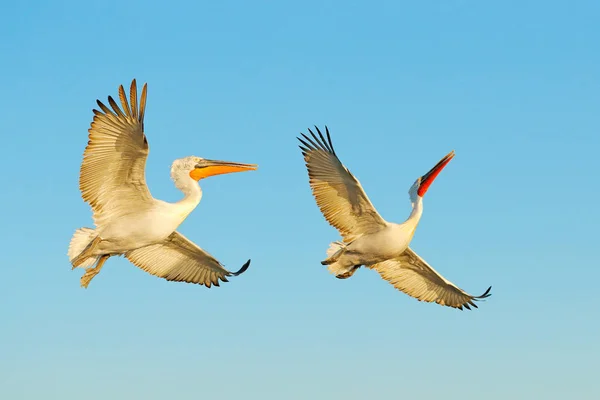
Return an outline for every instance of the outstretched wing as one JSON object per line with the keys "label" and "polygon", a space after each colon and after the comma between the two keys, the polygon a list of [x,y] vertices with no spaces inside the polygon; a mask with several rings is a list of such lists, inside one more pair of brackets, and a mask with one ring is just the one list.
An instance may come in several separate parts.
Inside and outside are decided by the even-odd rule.
{"label": "outstretched wing", "polygon": [[344,242],[349,243],[361,235],[373,233],[385,227],[386,223],[376,210],[364,191],[360,183],[340,161],[334,151],[329,132],[326,126],[326,140],[319,129],[315,127],[319,136],[318,137],[309,129],[312,138],[302,133],[303,138],[297,138],[301,143],[300,148],[304,157],[308,171],[310,185],[317,204],[327,221],[339,231],[343,238]]}
{"label": "outstretched wing", "polygon": [[129,103],[122,85],[118,88],[122,111],[112,97],[107,98],[112,110],[97,99],[97,102],[102,111],[94,110],[94,117],[89,130],[89,141],[84,153],[80,173],[79,185],[84,201],[91,205],[96,226],[101,226],[104,222],[151,205],[152,198],[145,181],[145,165],[149,150],[148,143],[143,131],[143,124],[146,101],[147,85],[143,87],[138,109],[137,88],[135,79],[131,83]]}
{"label": "outstretched wing", "polygon": [[230,272],[212,256],[178,232],[174,232],[161,243],[152,245],[129,251],[125,255],[134,265],[151,274],[168,280],[200,284],[208,287],[212,285],[219,286],[219,280],[227,282],[227,276],[236,276],[246,271],[250,263],[249,259],[238,272]]}
{"label": "outstretched wing", "polygon": [[470,310],[470,306],[477,308],[477,305],[473,302],[486,298],[490,296],[491,285],[482,296],[473,296],[465,292],[446,279],[436,271],[421,258],[412,250],[412,249],[408,248],[403,254],[395,259],[389,260],[370,266],[370,268],[376,270],[381,276],[395,287],[405,293],[421,301],[430,302],[435,302],[441,305],[462,309],[464,307]]}

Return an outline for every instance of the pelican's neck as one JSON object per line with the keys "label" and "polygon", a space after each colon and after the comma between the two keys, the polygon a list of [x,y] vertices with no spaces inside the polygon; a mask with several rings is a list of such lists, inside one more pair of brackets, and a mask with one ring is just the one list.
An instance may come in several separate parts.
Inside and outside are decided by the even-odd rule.
{"label": "pelican's neck", "polygon": [[191,178],[187,172],[183,170],[179,170],[177,171],[172,171],[172,177],[176,187],[183,192],[184,198],[179,201],[175,204],[185,210],[189,214],[199,203],[202,197],[202,191],[197,181]]}
{"label": "pelican's neck", "polygon": [[411,213],[406,222],[410,222],[414,224],[416,226],[419,222],[422,215],[423,209],[422,197],[418,196],[414,196],[416,197],[412,203],[413,208]]}
{"label": "pelican's neck", "polygon": [[177,203],[193,204],[194,207],[198,205],[202,197],[202,191],[199,184],[194,179],[189,178],[183,182],[185,182],[185,184],[178,188],[184,193],[184,198]]}

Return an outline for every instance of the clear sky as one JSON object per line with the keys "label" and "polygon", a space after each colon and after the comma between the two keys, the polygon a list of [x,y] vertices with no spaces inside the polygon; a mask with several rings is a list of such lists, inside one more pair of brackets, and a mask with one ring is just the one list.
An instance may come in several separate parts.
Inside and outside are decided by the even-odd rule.
{"label": "clear sky", "polygon": [[[4,399],[428,399],[529,399],[600,398],[597,374],[600,367],[600,327],[597,298],[600,267],[597,256],[600,188],[597,170],[600,139],[600,2],[482,1],[305,1],[299,2],[251,1],[150,2],[14,1],[0,6],[0,129],[3,143],[0,165],[2,239],[0,293],[0,397]],[[146,126],[150,147],[146,179],[154,197],[173,202],[181,197],[168,176],[171,161],[189,155],[260,164],[259,170],[203,180],[204,199],[179,230],[234,270],[251,257],[251,268],[219,289],[168,282],[139,270],[122,258],[111,258],[86,291],[78,286],[82,270],[72,271],[65,252],[74,229],[92,224],[90,209],[79,196],[78,173],[96,98],[104,100],[133,78],[149,84]],[[295,137],[312,125],[329,126],[339,157],[360,180],[382,216],[399,223],[411,212],[407,192],[411,184],[453,148],[457,154],[426,194],[424,215],[411,246],[435,268],[465,290],[477,295],[493,284],[492,296],[475,311],[460,311],[415,300],[397,291],[373,271],[362,269],[349,280],[337,280],[319,263],[337,232],[325,222],[311,195],[306,172]]]}

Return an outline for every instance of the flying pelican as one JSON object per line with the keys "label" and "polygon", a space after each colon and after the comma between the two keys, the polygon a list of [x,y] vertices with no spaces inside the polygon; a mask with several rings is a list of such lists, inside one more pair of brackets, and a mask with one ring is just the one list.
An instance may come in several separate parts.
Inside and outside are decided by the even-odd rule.
{"label": "flying pelican", "polygon": [[434,167],[428,173],[417,179],[410,189],[409,194],[413,209],[409,217],[404,223],[398,224],[385,221],[378,213],[370,201],[359,182],[341,162],[334,151],[329,132],[326,126],[327,140],[316,126],[318,137],[309,129],[312,138],[302,133],[303,138],[298,138],[308,172],[310,185],[317,204],[327,221],[340,232],[344,242],[338,241],[331,243],[327,253],[327,258],[320,263],[328,266],[329,271],[341,279],[349,278],[363,265],[378,272],[381,277],[403,292],[421,301],[437,303],[441,305],[462,309],[478,306],[473,302],[490,296],[491,285],[482,296],[472,296],[445,279],[412,250],[409,246],[423,211],[423,197],[431,184],[440,172],[454,156],[454,151],[448,154]]}
{"label": "flying pelican", "polygon": [[257,169],[257,165],[211,160],[191,156],[176,160],[171,165],[171,176],[176,187],[184,193],[183,199],[175,203],[169,203],[153,198],[145,182],[145,164],[150,149],[144,131],[144,122],[147,88],[145,83],[138,103],[136,80],[131,83],[129,103],[122,84],[119,89],[122,111],[110,95],[108,101],[112,110],[97,99],[97,103],[102,111],[94,110],[94,117],[89,130],[89,140],[84,153],[80,173],[79,186],[83,199],[92,207],[95,229],[83,227],[77,230],[71,240],[68,251],[68,255],[73,267],[84,267],[86,272],[81,279],[81,286],[86,288],[111,256],[123,255],[136,266],[149,273],[167,280],[188,282],[208,286],[219,286],[219,280],[226,282],[228,276],[236,276],[244,272],[250,264],[249,259],[238,272],[230,272],[216,259],[176,230],[200,202],[202,195],[199,180],[216,175]]}

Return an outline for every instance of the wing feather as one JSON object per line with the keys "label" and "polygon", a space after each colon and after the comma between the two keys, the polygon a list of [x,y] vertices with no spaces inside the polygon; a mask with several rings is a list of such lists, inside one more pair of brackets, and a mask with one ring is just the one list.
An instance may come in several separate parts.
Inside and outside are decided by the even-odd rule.
{"label": "wing feather", "polygon": [[219,281],[228,282],[226,277],[239,275],[248,269],[250,261],[249,259],[238,272],[230,272],[212,256],[178,232],[173,232],[164,242],[130,251],[124,254],[132,263],[141,269],[155,276],[171,281],[194,283],[211,287],[211,285],[219,286]]}
{"label": "wing feather", "polygon": [[302,138],[298,138],[308,172],[310,185],[317,204],[327,221],[339,231],[343,238],[344,242],[349,243],[361,235],[373,233],[385,227],[386,223],[376,210],[363,189],[360,183],[341,162],[335,153],[329,132],[326,126],[326,138],[319,129],[315,126],[318,136],[309,129],[310,136],[301,133]]}
{"label": "wing feather", "polygon": [[486,298],[490,296],[491,285],[481,296],[472,296],[456,286],[451,282],[447,280],[415,253],[412,249],[408,248],[402,255],[394,259],[375,264],[369,267],[378,272],[382,278],[388,281],[396,288],[420,301],[433,302],[446,306],[462,309],[464,307],[470,310],[470,307],[478,308],[475,302]]}
{"label": "wing feather", "polygon": [[144,84],[138,110],[136,79],[131,83],[129,103],[122,84],[119,88],[119,96],[124,113],[112,97],[107,98],[112,110],[100,101],[96,100],[101,111],[93,109],[94,117],[89,130],[89,140],[84,153],[80,173],[79,185],[83,198],[92,208],[96,225],[101,226],[108,219],[117,218],[134,210],[139,210],[152,205],[152,198],[145,181],[145,166],[149,150],[148,143],[143,130],[143,120],[145,109],[147,88]]}
{"label": "wing feather", "polygon": [[[132,113],[129,106],[126,94],[125,93],[123,86],[119,86],[119,97],[122,105],[128,118],[133,118]],[[137,92],[135,95],[137,96]],[[131,89],[130,92],[131,94]]]}

